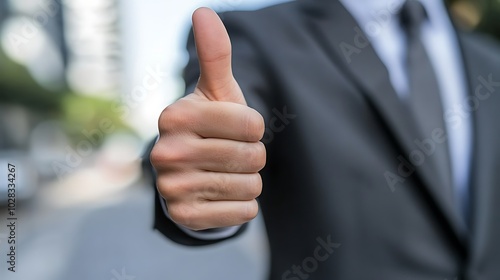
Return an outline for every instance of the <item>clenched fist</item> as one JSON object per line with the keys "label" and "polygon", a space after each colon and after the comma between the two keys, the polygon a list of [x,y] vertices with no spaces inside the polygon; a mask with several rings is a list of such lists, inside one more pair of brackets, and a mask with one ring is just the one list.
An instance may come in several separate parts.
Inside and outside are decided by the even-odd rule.
{"label": "clenched fist", "polygon": [[248,107],[238,84],[233,77],[231,67],[231,45],[229,37],[221,20],[211,9],[199,8],[193,15],[193,27],[201,73],[199,81],[194,91],[166,108],[159,118],[160,137],[151,154],[151,161],[157,172],[157,185],[159,193],[165,198],[170,218],[178,224],[194,230],[240,225],[256,217],[259,209],[255,198],[261,194],[262,182],[258,172],[264,167],[266,160],[265,146],[259,140],[263,137],[265,126],[262,116],[255,110]]}

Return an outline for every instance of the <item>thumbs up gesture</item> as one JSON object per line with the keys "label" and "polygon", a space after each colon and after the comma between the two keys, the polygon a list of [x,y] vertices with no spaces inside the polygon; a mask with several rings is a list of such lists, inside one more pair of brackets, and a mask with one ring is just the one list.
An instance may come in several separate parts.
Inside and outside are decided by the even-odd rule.
{"label": "thumbs up gesture", "polygon": [[259,209],[255,198],[261,194],[262,182],[258,172],[264,167],[266,159],[265,146],[259,141],[263,136],[265,127],[262,116],[256,111],[246,105],[246,101],[238,84],[232,75],[231,62],[231,45],[229,37],[223,24],[215,12],[206,8],[199,8],[193,15],[193,25],[197,51],[200,64],[200,78],[194,92],[167,107],[162,113],[159,119],[160,138],[151,153],[151,161],[157,172],[157,185],[159,193],[165,198],[170,218],[178,224],[194,230],[240,225],[256,217]]}

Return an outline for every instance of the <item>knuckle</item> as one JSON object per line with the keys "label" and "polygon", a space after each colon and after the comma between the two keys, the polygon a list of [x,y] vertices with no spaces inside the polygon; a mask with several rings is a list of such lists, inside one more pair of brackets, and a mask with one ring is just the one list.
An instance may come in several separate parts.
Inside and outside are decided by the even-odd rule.
{"label": "knuckle", "polygon": [[259,211],[259,207],[257,202],[255,199],[245,204],[245,208],[244,210],[243,217],[244,221],[248,221],[252,220],[257,216]]}
{"label": "knuckle", "polygon": [[152,150],[150,154],[150,162],[152,163],[153,167],[157,168],[162,160],[162,152],[160,147],[158,143],[156,143]]}
{"label": "knuckle", "polygon": [[251,183],[248,189],[249,195],[252,199],[257,198],[262,192],[262,181],[261,177],[259,173],[256,173],[251,175]]}
{"label": "knuckle", "polygon": [[194,226],[195,228],[194,222],[196,219],[196,214],[192,209],[192,207],[179,203],[173,203],[167,206],[169,211],[168,212],[171,219],[177,224],[193,229]]}
{"label": "knuckle", "polygon": [[158,169],[164,167],[171,168],[177,165],[186,161],[187,159],[187,155],[183,148],[182,148],[177,144],[172,144],[174,143],[167,144],[160,140],[153,148],[150,155],[150,160],[153,166]]}
{"label": "knuckle", "polygon": [[247,139],[251,142],[259,141],[263,136],[265,128],[265,125],[264,120],[260,113],[252,109],[252,111],[246,115],[245,121],[246,135]]}
{"label": "knuckle", "polygon": [[190,103],[186,100],[181,99],[176,102],[171,104],[164,109],[161,113],[158,122],[159,132],[165,132],[176,131],[185,128],[188,124],[192,122],[194,117],[190,112],[196,111],[185,108],[190,106]]}
{"label": "knuckle", "polygon": [[176,120],[173,116],[176,115],[176,103],[174,103],[164,108],[160,114],[158,122],[158,128],[159,126],[160,131],[167,130],[169,129]]}
{"label": "knuckle", "polygon": [[186,194],[186,190],[187,190],[185,181],[173,179],[172,180],[171,176],[162,176],[157,178],[157,188],[159,192],[165,199],[170,200],[178,199],[184,197]]}
{"label": "knuckle", "polygon": [[265,166],[266,162],[266,149],[263,143],[261,142],[256,142],[258,143],[254,143],[250,144],[251,148],[249,150],[248,148],[248,153],[246,156],[249,160],[250,165],[252,169],[253,170],[260,171]]}
{"label": "knuckle", "polygon": [[206,190],[207,196],[208,197],[212,197],[216,198],[221,199],[225,198],[229,192],[230,188],[230,179],[228,174],[224,174],[222,173],[218,174],[214,173],[213,176],[214,176],[213,183],[211,184],[207,184]]}

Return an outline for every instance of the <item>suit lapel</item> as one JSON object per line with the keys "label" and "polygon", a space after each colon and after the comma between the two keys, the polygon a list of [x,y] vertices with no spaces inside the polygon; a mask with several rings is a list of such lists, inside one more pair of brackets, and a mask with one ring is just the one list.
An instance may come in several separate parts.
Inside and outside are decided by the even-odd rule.
{"label": "suit lapel", "polygon": [[[411,151],[416,149],[414,141],[423,138],[417,132],[416,127],[400,99],[392,86],[387,69],[379,58],[354,19],[339,1],[303,1],[304,8],[310,15],[307,19],[310,25],[310,31],[315,34],[326,53],[330,54],[332,61],[346,72],[367,97],[374,109],[381,117],[394,137],[404,157],[407,158]],[[454,203],[453,204],[452,186],[446,184],[447,180],[440,175],[444,174],[431,156],[426,158],[424,163],[416,168],[416,173],[410,176],[418,176],[422,181],[426,192],[430,194],[434,202],[438,207],[459,239],[463,239],[464,230]],[[397,159],[393,158],[397,166]],[[334,28],[342,25],[343,28]]]}
{"label": "suit lapel", "polygon": [[[499,88],[488,88],[484,83],[490,75],[493,75],[493,80],[498,81],[498,68],[488,57],[481,54],[485,51],[480,49],[472,36],[465,34],[460,34],[460,38],[470,91],[470,98],[479,102],[477,110],[473,111],[474,135],[474,145],[471,175],[471,206],[470,208],[472,235],[471,245],[473,257],[478,257],[483,250],[487,250],[487,242],[492,241],[487,234],[494,231],[490,228],[496,225],[495,220],[496,213],[495,206],[498,202],[499,195],[496,184],[499,184],[494,179],[498,161],[498,143],[494,140],[499,138],[497,130],[492,129],[492,123],[498,119],[498,95]],[[487,66],[493,64],[496,68]],[[485,95],[489,93],[492,95]]]}

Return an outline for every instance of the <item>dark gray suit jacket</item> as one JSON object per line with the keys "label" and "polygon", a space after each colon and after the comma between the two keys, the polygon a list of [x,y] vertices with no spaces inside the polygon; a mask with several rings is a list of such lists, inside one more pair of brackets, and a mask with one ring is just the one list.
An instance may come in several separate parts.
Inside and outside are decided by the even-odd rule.
{"label": "dark gray suit jacket", "polygon": [[[415,143],[416,139],[440,144],[428,136],[417,134],[407,112],[391,85],[386,68],[369,45],[364,45],[356,32],[356,22],[338,1],[315,0],[291,2],[252,12],[231,12],[221,15],[232,39],[234,74],[250,105],[263,114],[268,128],[263,140],[268,148],[268,163],[262,172],[264,187],[260,202],[271,249],[271,266],[270,279],[401,280],[443,279],[500,280],[500,83],[500,48],[491,41],[473,34],[459,34],[469,91],[469,106],[460,117],[473,119],[474,129],[473,159],[470,184],[472,201],[469,227],[465,226],[454,203],[451,187],[441,183],[441,167]],[[155,227],[172,240],[187,245],[200,245],[214,243],[190,238],[177,229],[175,225],[165,217],[157,203]],[[191,35],[188,44],[190,60],[185,70],[187,92],[191,91],[197,80],[199,73],[194,43]],[[408,157],[413,150],[425,155],[423,164],[412,166]],[[344,43],[354,47],[349,61],[340,46]]]}

